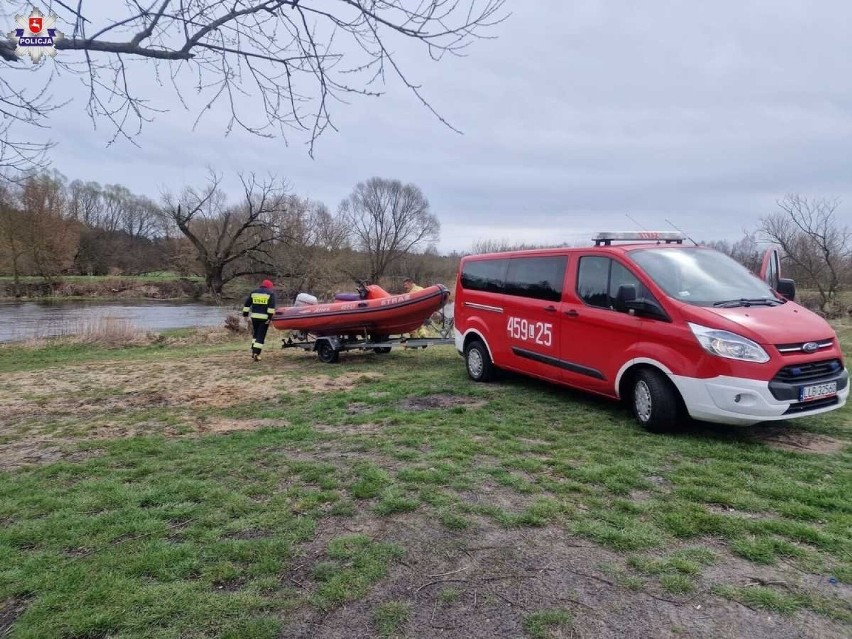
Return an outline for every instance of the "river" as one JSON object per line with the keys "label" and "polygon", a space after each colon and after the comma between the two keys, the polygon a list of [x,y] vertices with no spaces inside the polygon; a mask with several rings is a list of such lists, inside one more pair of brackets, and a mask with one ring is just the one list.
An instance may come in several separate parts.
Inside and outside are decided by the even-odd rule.
{"label": "river", "polygon": [[101,321],[112,321],[125,323],[142,330],[156,332],[176,328],[215,326],[223,326],[225,315],[235,312],[235,307],[208,305],[192,302],[182,303],[178,302],[149,300],[112,302],[96,301],[52,301],[0,302],[0,343],[77,334],[96,328]]}

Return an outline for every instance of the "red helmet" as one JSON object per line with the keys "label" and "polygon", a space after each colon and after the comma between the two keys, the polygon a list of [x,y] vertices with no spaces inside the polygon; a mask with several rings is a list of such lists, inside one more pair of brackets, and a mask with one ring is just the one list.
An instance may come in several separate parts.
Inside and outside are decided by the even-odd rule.
{"label": "red helmet", "polygon": [[261,286],[265,288],[271,289],[273,288],[273,284],[271,280],[267,279],[265,279],[261,284]]}

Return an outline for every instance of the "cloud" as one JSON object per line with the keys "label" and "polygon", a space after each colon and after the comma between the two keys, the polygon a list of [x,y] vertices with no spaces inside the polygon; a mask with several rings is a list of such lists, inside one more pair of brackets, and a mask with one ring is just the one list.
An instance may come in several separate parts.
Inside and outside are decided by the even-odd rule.
{"label": "cloud", "polygon": [[[232,176],[238,171],[274,172],[289,179],[296,193],[326,202],[332,209],[361,181],[375,175],[415,183],[422,188],[442,223],[441,250],[466,250],[475,240],[516,238],[533,243],[552,241],[582,242],[599,230],[643,227],[669,229],[668,219],[700,239],[736,239],[788,192],[843,198],[842,215],[852,204],[849,176],[852,171],[852,74],[848,74],[850,3],[836,0],[814,3],[775,1],[692,3],[670,0],[639,4],[605,0],[511,2],[512,16],[494,30],[498,38],[478,41],[461,57],[434,62],[413,43],[395,42],[400,62],[434,107],[463,135],[444,127],[401,83],[390,77],[382,98],[353,97],[348,104],[333,104],[332,116],[340,132],[330,131],[319,140],[312,160],[300,135],[288,141],[260,139],[238,131],[224,137],[228,113],[216,107],[193,132],[194,116],[153,80],[150,63],[136,63],[132,80],[156,105],[168,108],[136,138],[141,150],[122,140],[107,148],[107,126],[93,132],[82,111],[86,97],[78,80],[61,78],[54,91],[75,101],[54,117],[55,167],[71,177],[126,185],[151,196],[204,180],[208,166]],[[104,0],[91,6],[116,8]]]}

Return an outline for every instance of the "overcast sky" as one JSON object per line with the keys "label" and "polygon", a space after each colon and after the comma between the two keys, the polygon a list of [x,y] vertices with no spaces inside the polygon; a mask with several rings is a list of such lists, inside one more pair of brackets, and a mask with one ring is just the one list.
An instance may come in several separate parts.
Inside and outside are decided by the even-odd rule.
{"label": "overcast sky", "polygon": [[[319,140],[312,160],[301,137],[291,138],[289,146],[236,131],[225,138],[223,121],[214,115],[192,132],[196,112],[186,112],[137,66],[134,79],[169,111],[144,127],[136,148],[122,140],[107,148],[111,131],[103,124],[96,131],[84,114],[86,95],[80,82],[60,77],[54,84],[54,96],[72,101],[53,117],[54,167],[70,178],[124,184],[135,192],[152,196],[190,184],[203,184],[208,165],[232,178],[237,171],[274,172],[287,178],[297,194],[326,202],[333,210],[358,182],[375,175],[414,183],[423,190],[442,224],[439,251],[464,250],[481,239],[537,243],[584,243],[595,231],[640,229],[671,230],[666,218],[697,239],[737,239],[787,193],[843,199],[839,213],[852,223],[852,3],[847,0],[719,0],[712,2],[673,0],[508,0],[511,17],[491,31],[497,38],[476,42],[464,57],[433,62],[416,43],[397,47],[402,63],[438,112],[463,134],[445,128],[400,82],[389,79],[385,95],[334,106],[333,117],[340,132],[329,131]],[[87,12],[115,10],[116,0],[86,0]]]}

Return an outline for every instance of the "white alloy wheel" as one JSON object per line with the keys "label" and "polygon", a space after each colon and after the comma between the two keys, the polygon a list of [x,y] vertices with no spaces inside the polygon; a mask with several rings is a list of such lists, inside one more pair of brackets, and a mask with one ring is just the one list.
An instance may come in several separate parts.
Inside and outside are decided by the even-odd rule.
{"label": "white alloy wheel", "polygon": [[634,395],[634,403],[636,416],[639,421],[646,424],[651,418],[653,408],[651,394],[650,390],[645,380],[640,380],[635,384]]}

